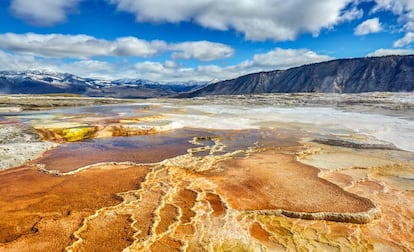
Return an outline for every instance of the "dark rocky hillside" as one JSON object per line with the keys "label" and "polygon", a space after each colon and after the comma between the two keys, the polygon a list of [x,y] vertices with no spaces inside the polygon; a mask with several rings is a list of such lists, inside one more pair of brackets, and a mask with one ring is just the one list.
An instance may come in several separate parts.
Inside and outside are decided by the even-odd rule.
{"label": "dark rocky hillside", "polygon": [[414,55],[409,55],[405,56],[395,56],[373,57],[335,60],[292,68],[287,70],[278,70],[267,72],[254,73],[229,80],[218,82],[192,92],[180,95],[180,97],[191,97],[211,95],[274,93],[310,92],[339,93],[350,93],[373,92],[377,91],[386,92],[409,92],[414,91]]}

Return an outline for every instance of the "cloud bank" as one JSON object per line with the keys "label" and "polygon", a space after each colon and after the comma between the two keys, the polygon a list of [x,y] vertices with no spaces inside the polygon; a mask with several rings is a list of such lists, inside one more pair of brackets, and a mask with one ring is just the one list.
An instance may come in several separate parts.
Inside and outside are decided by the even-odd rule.
{"label": "cloud bank", "polygon": [[113,4],[115,4],[118,10],[129,12],[135,15],[138,22],[155,22],[153,23],[166,22],[175,23],[188,21],[193,22],[203,27],[218,30],[227,30],[232,29],[243,34],[247,40],[265,40],[269,39],[277,41],[294,40],[300,33],[307,33],[318,34],[321,29],[330,28],[339,23],[361,17],[361,11],[354,8],[344,10],[353,0],[296,0],[292,1],[278,0],[194,0],[190,1],[184,0],[142,0],[138,1],[134,0],[108,0]]}
{"label": "cloud bank", "polygon": [[8,53],[0,50],[0,69],[17,70],[26,70],[30,69],[43,70],[49,70],[61,72],[67,72],[86,77],[96,77],[108,79],[129,78],[140,78],[158,81],[184,81],[195,80],[206,81],[227,79],[254,72],[279,69],[285,69],[305,64],[325,61],[333,58],[325,55],[320,55],[307,49],[288,49],[276,48],[263,54],[256,54],[250,59],[237,64],[223,67],[213,64],[201,65],[194,67],[188,67],[178,64],[172,60],[168,60],[164,62],[157,62],[148,60],[140,62],[124,62],[116,61],[111,63],[103,60],[83,59],[67,62],[59,58],[46,58],[25,54]]}
{"label": "cloud bank", "polygon": [[206,41],[194,41],[170,44],[165,41],[159,40],[148,41],[134,37],[124,37],[118,38],[112,41],[101,39],[86,35],[41,34],[29,33],[24,34],[6,33],[0,35],[0,49],[11,51],[17,53],[43,57],[60,57],[79,58],[83,59],[96,56],[136,57],[140,57],[147,58],[168,51],[172,52],[174,58],[188,59],[192,58],[203,61],[210,61],[233,56],[234,51],[231,47],[223,44]]}
{"label": "cloud bank", "polygon": [[407,55],[414,54],[414,50],[412,49],[388,49],[380,48],[373,52],[368,54],[367,56],[371,57],[374,56],[378,57],[379,56],[396,55]]}

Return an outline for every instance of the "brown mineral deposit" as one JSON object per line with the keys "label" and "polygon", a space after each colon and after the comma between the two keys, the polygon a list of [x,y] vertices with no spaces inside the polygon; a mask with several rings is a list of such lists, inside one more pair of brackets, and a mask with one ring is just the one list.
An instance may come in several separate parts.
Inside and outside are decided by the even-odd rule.
{"label": "brown mineral deposit", "polygon": [[[206,174],[206,176],[217,184],[217,192],[226,198],[233,208],[240,210],[269,212],[281,210],[281,214],[314,219],[324,218],[339,221],[361,221],[358,213],[366,213],[375,208],[374,204],[369,200],[347,192],[336,185],[318,177],[319,169],[305,165],[297,161],[294,155],[284,154],[276,150],[269,150],[263,152],[253,153],[249,158],[228,160],[222,163],[223,172]],[[368,216],[363,222],[371,221],[376,216]]]}
{"label": "brown mineral deposit", "polygon": [[[133,167],[125,166],[107,167],[103,166],[81,172],[71,176],[53,176],[40,173],[36,168],[24,167],[0,171],[0,193],[1,197],[0,204],[0,243],[0,250],[15,251],[62,251],[71,241],[73,232],[78,229],[84,218],[92,214],[97,210],[105,206],[117,205],[120,199],[116,193],[133,189],[137,189],[148,171],[148,167]],[[116,218],[108,222],[107,231],[125,227],[125,219]],[[113,236],[113,246],[125,245],[127,235],[122,237]],[[96,236],[92,246],[99,247],[103,237]]]}

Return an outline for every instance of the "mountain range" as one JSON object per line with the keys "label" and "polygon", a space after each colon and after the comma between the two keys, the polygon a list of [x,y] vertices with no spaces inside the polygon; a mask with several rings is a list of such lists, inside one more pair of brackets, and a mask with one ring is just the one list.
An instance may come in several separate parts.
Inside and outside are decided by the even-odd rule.
{"label": "mountain range", "polygon": [[179,83],[173,82],[162,83],[141,79],[122,79],[110,81],[91,78],[84,78],[72,74],[47,71],[0,71],[0,94],[52,94],[67,93],[76,94],[94,97],[138,98],[146,98],[164,96],[190,91],[205,86],[209,82],[183,82]]}
{"label": "mountain range", "polygon": [[46,71],[0,71],[0,93],[7,94],[27,94],[70,93],[94,97],[143,98],[170,96],[182,98],[212,95],[230,95],[272,93],[315,92],[332,93],[390,92],[414,92],[414,55],[406,55],[404,56],[390,56],[341,59],[305,65],[284,70],[278,70],[248,74],[237,78],[213,83],[192,81],[179,83],[173,82],[162,83],[140,79],[101,80],[92,78],[84,78],[71,74]]}

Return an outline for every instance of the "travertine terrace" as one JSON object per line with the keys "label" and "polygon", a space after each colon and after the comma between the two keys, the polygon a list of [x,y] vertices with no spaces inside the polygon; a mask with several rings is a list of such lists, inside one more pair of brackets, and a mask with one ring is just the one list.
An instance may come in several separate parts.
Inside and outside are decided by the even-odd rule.
{"label": "travertine terrace", "polygon": [[[413,127],[412,94],[406,94],[403,109],[398,109],[398,96],[387,94],[336,97],[336,104],[330,96],[298,95],[294,99],[288,95],[213,97],[206,99],[136,101],[132,104],[62,108],[30,112],[11,109],[0,116],[0,154],[8,162],[1,162],[0,181],[0,251],[310,251],[414,251],[414,162]],[[37,147],[21,149],[22,144]],[[363,103],[369,98],[372,102]]]}

